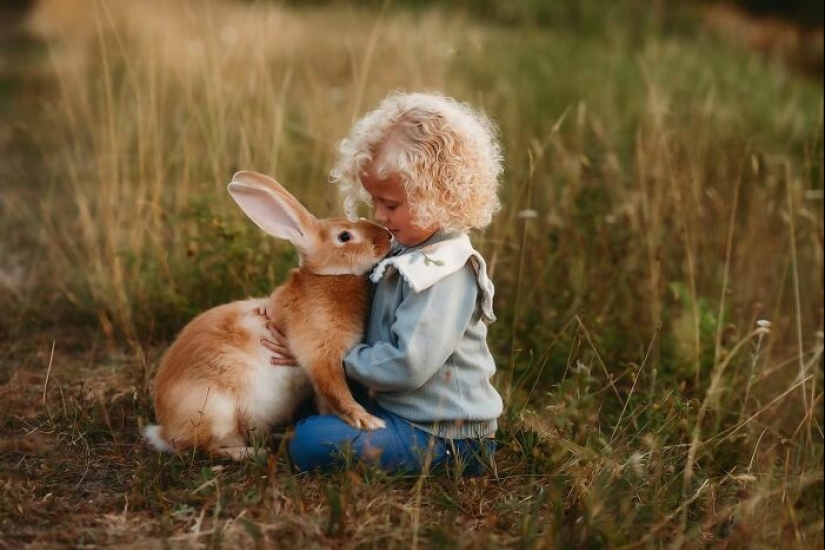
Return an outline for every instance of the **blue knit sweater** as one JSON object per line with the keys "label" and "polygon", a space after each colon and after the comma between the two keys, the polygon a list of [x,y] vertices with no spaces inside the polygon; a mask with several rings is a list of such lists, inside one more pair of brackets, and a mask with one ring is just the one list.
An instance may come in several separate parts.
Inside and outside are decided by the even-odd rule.
{"label": "blue knit sweater", "polygon": [[[497,368],[486,341],[490,311],[485,315],[484,302],[492,303],[492,284],[487,281],[484,264],[468,259],[465,264],[460,260],[456,271],[437,277],[437,281],[416,292],[407,277],[392,266],[383,268],[376,283],[364,342],[349,352],[344,361],[347,375],[372,390],[379,406],[438,436],[457,439],[491,437],[497,429],[497,419],[503,411],[502,399],[490,381]],[[396,247],[391,254],[397,256],[420,253],[432,265],[443,266],[438,253],[449,255],[451,247],[466,239],[461,233],[438,232],[424,243],[412,248]]]}

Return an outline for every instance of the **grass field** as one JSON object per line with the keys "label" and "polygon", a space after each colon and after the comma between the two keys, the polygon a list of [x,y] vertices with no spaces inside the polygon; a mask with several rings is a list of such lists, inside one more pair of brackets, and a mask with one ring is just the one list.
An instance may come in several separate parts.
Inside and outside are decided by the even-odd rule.
{"label": "grass field", "polygon": [[[0,549],[83,548],[749,548],[817,549],[823,547],[823,90],[821,82],[715,32],[701,9],[674,2],[563,0],[551,4],[528,0],[438,10],[438,2],[371,3],[367,10],[349,2],[288,2],[43,0],[25,23],[33,39],[10,29],[0,44],[0,404]],[[320,216],[338,212],[337,198],[327,181],[334,146],[355,118],[395,89],[439,89],[481,107],[499,123],[507,164],[501,193],[505,208],[488,231],[472,236],[496,281],[498,322],[491,326],[490,343],[500,366],[495,383],[505,397],[496,472],[470,481],[448,475],[398,478],[359,468],[325,475],[292,473],[279,449],[268,459],[237,465],[198,456],[160,457],[141,445],[138,428],[152,421],[150,382],[164,349],[189,318],[212,305],[270,291],[296,262],[290,246],[268,239],[243,217],[224,191],[233,171],[246,168],[274,175]]]}

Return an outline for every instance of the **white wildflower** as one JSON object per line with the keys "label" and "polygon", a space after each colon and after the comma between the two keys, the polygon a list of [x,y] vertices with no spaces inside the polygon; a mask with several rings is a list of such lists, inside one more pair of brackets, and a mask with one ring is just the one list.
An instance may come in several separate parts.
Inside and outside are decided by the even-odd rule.
{"label": "white wildflower", "polygon": [[635,451],[631,456],[628,462],[630,468],[637,476],[642,477],[644,476],[645,472],[644,454],[639,451]]}
{"label": "white wildflower", "polygon": [[589,377],[591,373],[591,367],[587,365],[580,360],[577,360],[576,366],[571,371],[578,375],[583,375]]}

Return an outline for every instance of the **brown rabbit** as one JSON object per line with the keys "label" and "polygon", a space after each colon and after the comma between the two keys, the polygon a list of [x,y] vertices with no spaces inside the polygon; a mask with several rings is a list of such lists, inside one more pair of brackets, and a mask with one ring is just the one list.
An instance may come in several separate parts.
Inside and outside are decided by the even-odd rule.
{"label": "brown rabbit", "polygon": [[[189,322],[165,355],[155,379],[154,404],[158,424],[145,427],[143,434],[150,444],[159,451],[181,451],[195,447],[239,460],[251,455],[250,439],[257,434],[264,439],[272,426],[288,422],[299,404],[314,391],[321,410],[334,412],[353,427],[370,430],[383,427],[385,422],[371,415],[353,399],[345,380],[342,363],[344,353],[361,341],[368,305],[368,272],[390,249],[391,235],[386,229],[366,221],[351,222],[345,219],[316,219],[288,191],[271,178],[254,172],[237,172],[227,189],[245,213],[267,234],[292,242],[300,256],[300,265],[270,297],[235,302],[210,309]],[[270,365],[270,352],[259,342],[268,336],[267,317],[284,332],[300,368],[278,367]]]}

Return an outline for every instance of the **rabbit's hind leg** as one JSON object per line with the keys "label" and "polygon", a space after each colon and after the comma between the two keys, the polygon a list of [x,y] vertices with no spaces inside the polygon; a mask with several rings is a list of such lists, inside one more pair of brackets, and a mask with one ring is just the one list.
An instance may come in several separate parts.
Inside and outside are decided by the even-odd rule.
{"label": "rabbit's hind leg", "polygon": [[237,446],[233,447],[220,447],[210,451],[213,455],[226,457],[238,462],[245,461],[249,459],[254,459],[260,456],[266,455],[268,453],[267,448],[243,446]]}
{"label": "rabbit's hind leg", "polygon": [[247,439],[243,434],[242,430],[237,429],[229,433],[223,433],[218,437],[213,437],[207,449],[212,456],[219,457],[226,457],[236,461],[243,461],[249,458],[256,456],[261,448],[248,445]]}

